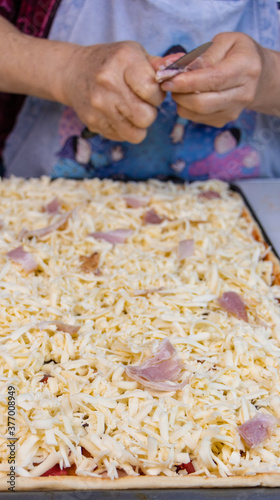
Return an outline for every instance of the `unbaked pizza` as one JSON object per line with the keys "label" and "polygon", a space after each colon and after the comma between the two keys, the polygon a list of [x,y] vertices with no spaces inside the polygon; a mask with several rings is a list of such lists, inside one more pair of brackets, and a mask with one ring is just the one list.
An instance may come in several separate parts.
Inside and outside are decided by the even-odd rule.
{"label": "unbaked pizza", "polygon": [[[16,489],[90,489],[280,485],[280,293],[279,262],[266,243],[240,196],[220,181],[196,182],[190,185],[178,185],[151,180],[145,183],[125,183],[96,179],[83,181],[12,178],[1,182],[0,224],[0,388],[0,489],[7,489],[11,450],[7,445],[12,433],[15,445]],[[15,393],[15,425],[8,425],[9,390]]]}

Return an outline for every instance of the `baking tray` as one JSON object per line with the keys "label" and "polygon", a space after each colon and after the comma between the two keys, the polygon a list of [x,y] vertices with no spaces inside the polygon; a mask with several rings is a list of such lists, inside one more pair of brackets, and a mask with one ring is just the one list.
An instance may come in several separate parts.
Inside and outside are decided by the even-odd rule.
{"label": "baking tray", "polygon": [[141,490],[109,491],[99,490],[91,491],[39,492],[5,493],[0,494],[1,500],[7,499],[26,500],[174,500],[176,497],[176,500],[279,500],[280,488],[249,488],[245,489],[237,488],[235,489],[198,489],[176,490],[169,489],[163,490]]}
{"label": "baking tray", "polygon": [[198,489],[174,490],[170,489],[162,490],[138,490],[106,491],[102,490],[88,491],[72,491],[28,492],[20,492],[8,493],[6,492],[0,493],[0,500],[12,499],[19,500],[174,500],[176,497],[176,500],[279,500],[280,488],[246,488],[220,489],[216,488],[206,489]]}
{"label": "baking tray", "polygon": [[[16,500],[112,500],[173,500],[176,496],[176,500],[280,500],[280,487],[272,488],[255,487],[256,488],[192,488],[184,489],[130,490],[104,490],[82,491],[30,491],[0,492],[0,500],[5,500],[11,497]],[[233,184],[229,184],[231,190],[239,194],[242,198],[252,217],[260,229],[264,239],[279,260],[279,257],[264,228],[251,205],[240,187]],[[173,178],[168,180],[174,181],[179,184],[184,183]]]}
{"label": "baking tray", "polygon": [[252,217],[257,224],[261,231],[264,239],[267,244],[268,244],[272,251],[279,260],[280,260],[280,256],[279,255],[267,234],[255,211],[240,187],[234,184],[230,184],[230,188],[233,192],[237,192],[242,198],[245,204],[252,216]]}

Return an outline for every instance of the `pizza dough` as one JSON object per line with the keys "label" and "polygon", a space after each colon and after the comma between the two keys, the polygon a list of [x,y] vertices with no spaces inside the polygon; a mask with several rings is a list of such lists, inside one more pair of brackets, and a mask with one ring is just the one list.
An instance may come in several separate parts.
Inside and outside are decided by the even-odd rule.
{"label": "pizza dough", "polygon": [[[52,182],[46,178],[27,181],[14,178],[1,182],[0,233],[1,349],[0,353],[1,389],[0,409],[3,416],[0,427],[0,489],[7,490],[8,453],[7,444],[7,384],[16,388],[17,490],[42,489],[92,489],[280,486],[280,425],[276,426],[271,436],[255,448],[248,449],[238,433],[238,427],[259,412],[280,417],[280,375],[279,364],[280,342],[280,269],[278,260],[268,247],[240,196],[219,180],[182,186],[154,181],[143,183],[125,183],[98,180],[72,181],[62,179]],[[168,337],[182,362],[182,369],[175,382],[184,382],[183,389],[166,392],[152,389],[129,377],[125,366],[139,366],[156,354],[162,341]],[[228,291],[237,293],[245,304],[248,323],[222,308],[218,299]],[[38,477],[58,463],[78,476]],[[196,473],[177,472],[179,464],[190,462],[194,465]]]}

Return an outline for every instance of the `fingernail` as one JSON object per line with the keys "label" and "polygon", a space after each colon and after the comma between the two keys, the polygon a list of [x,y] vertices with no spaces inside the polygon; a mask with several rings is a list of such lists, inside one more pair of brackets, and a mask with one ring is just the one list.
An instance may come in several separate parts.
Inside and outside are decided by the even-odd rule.
{"label": "fingernail", "polygon": [[173,90],[174,86],[173,82],[169,81],[168,82],[164,82],[161,86],[162,90],[165,91],[169,91]]}

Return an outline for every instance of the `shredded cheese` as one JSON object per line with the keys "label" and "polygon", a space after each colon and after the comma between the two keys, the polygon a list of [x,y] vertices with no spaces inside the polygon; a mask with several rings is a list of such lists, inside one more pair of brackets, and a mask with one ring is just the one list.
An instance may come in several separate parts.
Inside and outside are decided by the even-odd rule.
{"label": "shredded cheese", "polygon": [[[77,475],[116,479],[121,468],[129,475],[177,475],[176,465],[193,461],[197,474],[210,477],[253,474],[265,472],[280,472],[280,427],[260,446],[247,450],[238,433],[237,427],[259,411],[280,417],[280,337],[279,286],[273,285],[272,263],[263,259],[267,248],[252,237],[252,223],[242,217],[243,203],[241,198],[229,190],[227,184],[217,181],[180,186],[156,181],[144,183],[123,183],[96,179],[82,181],[12,178],[0,182],[1,203],[0,217],[4,224],[0,232],[0,394],[0,477],[6,475],[8,451],[7,446],[7,387],[13,383],[17,392],[16,400],[17,472],[19,476],[38,477],[56,464],[66,468],[75,463]],[[182,377],[189,382],[178,392],[160,392],[146,389],[126,375],[125,366],[140,364],[150,355],[155,353],[161,340],[170,338],[184,364]],[[24,240],[24,249],[32,254],[38,263],[38,270],[27,275],[20,265],[7,260],[6,253],[21,245],[19,238],[22,229],[33,230],[54,224],[61,215],[52,215],[42,209],[56,197],[62,202],[62,211],[71,213],[64,227],[42,237],[33,236]],[[219,296],[229,290],[239,293],[246,302],[249,324],[225,312],[216,301]],[[133,230],[125,243],[116,245],[88,236],[92,232],[113,230],[123,228]],[[89,256],[95,252],[99,252],[99,273],[86,273],[81,270],[80,256]],[[178,258],[179,241],[194,239],[194,254],[182,260]],[[42,327],[42,322],[51,320],[82,327],[76,334],[59,331],[55,324]],[[143,213],[153,208],[165,220],[160,224],[143,224]],[[124,196],[146,197],[149,206],[128,208]],[[220,199],[206,200],[198,195],[205,190],[214,190],[220,194]]]}

